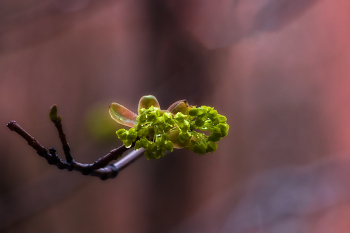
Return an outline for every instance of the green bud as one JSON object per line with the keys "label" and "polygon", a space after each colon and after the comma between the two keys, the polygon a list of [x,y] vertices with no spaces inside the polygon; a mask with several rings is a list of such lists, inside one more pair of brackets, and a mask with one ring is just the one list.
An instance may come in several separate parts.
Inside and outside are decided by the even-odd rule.
{"label": "green bud", "polygon": [[130,148],[133,142],[128,140],[124,141],[123,142],[126,148]]}
{"label": "green bud", "polygon": [[216,125],[220,123],[225,123],[227,120],[228,119],[224,116],[218,114],[218,115],[215,119],[213,123]]}
{"label": "green bud", "polygon": [[135,129],[133,128],[132,128],[128,131],[127,140],[128,140],[132,142],[136,140],[137,136],[137,133]]}
{"label": "green bud", "polygon": [[209,135],[208,140],[208,141],[217,142],[221,140],[221,134],[222,136],[221,129],[216,127],[217,128],[214,128],[213,132]]}
{"label": "green bud", "polygon": [[167,132],[173,128],[173,125],[167,124],[165,124],[164,127],[164,132]]}
{"label": "green bud", "polygon": [[147,139],[144,138],[140,139],[140,140],[142,147],[147,148],[150,143]]}
{"label": "green bud", "polygon": [[229,125],[225,123],[221,123],[216,126],[221,130],[221,136],[223,137],[227,136],[229,128]]}
{"label": "green bud", "polygon": [[144,128],[140,129],[137,133],[137,136],[141,138],[146,137],[149,133],[149,132],[148,128]]}
{"label": "green bud", "polygon": [[208,117],[212,119],[216,117],[218,114],[219,113],[215,110],[211,110],[210,112],[209,110]]}
{"label": "green bud", "polygon": [[192,107],[189,111],[189,115],[192,116],[197,116],[198,114],[198,109],[196,107]]}
{"label": "green bud", "polygon": [[150,141],[148,144],[148,150],[152,152],[155,152],[157,149],[157,145],[154,143]]}
{"label": "green bud", "polygon": [[144,154],[145,154],[146,157],[149,161],[151,159],[155,159],[154,153],[152,151],[148,150],[146,150]]}
{"label": "green bud", "polygon": [[169,127],[173,128],[172,127],[174,126],[175,122],[173,118],[173,115],[171,113],[167,112],[166,111],[163,115],[164,122],[169,125]]}
{"label": "green bud", "polygon": [[139,108],[139,115],[141,115],[147,110],[145,108],[141,108],[140,110]]}
{"label": "green bud", "polygon": [[197,116],[202,115],[206,113],[206,111],[204,108],[203,110],[203,106],[197,109],[198,110],[197,115],[199,115]]}
{"label": "green bud", "polygon": [[152,123],[156,123],[157,122],[157,118],[158,118],[156,113],[154,112],[153,112],[147,115],[147,121]]}
{"label": "green bud", "polygon": [[116,131],[116,133],[119,139],[123,141],[126,140],[128,134],[126,130],[124,129],[118,129],[120,130]]}
{"label": "green bud", "polygon": [[204,155],[207,151],[207,145],[203,143],[198,143],[193,146],[193,151],[196,153],[200,155]]}
{"label": "green bud", "polygon": [[188,132],[183,132],[183,131],[179,133],[179,141],[183,143],[184,143],[190,140],[191,136],[192,135]]}
{"label": "green bud", "polygon": [[165,144],[165,149],[170,152],[174,151],[173,150],[174,144],[170,141],[166,141]]}
{"label": "green bud", "polygon": [[165,112],[163,115],[164,121],[167,122],[168,122],[169,119],[172,119],[172,114],[168,112]]}
{"label": "green bud", "polygon": [[53,123],[54,122],[57,120],[57,105],[53,105],[50,109],[50,114],[49,112],[50,119]]}
{"label": "green bud", "polygon": [[175,120],[176,120],[180,123],[182,123],[185,119],[186,116],[180,112],[179,112],[174,116]]}
{"label": "green bud", "polygon": [[148,134],[153,136],[155,134],[154,127],[148,127],[149,132],[150,133]]}
{"label": "green bud", "polygon": [[205,110],[207,112],[208,112],[214,109],[214,108],[207,106],[201,106],[201,108]]}
{"label": "green bud", "polygon": [[170,136],[168,134],[164,133],[164,135],[163,133],[161,137],[165,140],[169,140],[170,138]]}
{"label": "green bud", "polygon": [[159,147],[163,142],[164,141],[162,137],[157,137],[155,141],[155,144]]}
{"label": "green bud", "polygon": [[139,123],[135,125],[134,128],[137,132],[138,131],[142,129],[143,128],[142,124]]}
{"label": "green bud", "polygon": [[212,153],[216,150],[218,146],[215,142],[209,141],[208,144],[207,148],[207,152],[211,152]]}
{"label": "green bud", "polygon": [[155,159],[158,159],[164,156],[165,155],[165,151],[163,150],[157,150],[155,153]]}
{"label": "green bud", "polygon": [[199,127],[203,126],[205,122],[203,119],[199,118],[198,117],[195,121],[195,125]]}
{"label": "green bud", "polygon": [[160,117],[157,117],[157,124],[164,124],[164,119],[161,115]]}
{"label": "green bud", "polygon": [[182,131],[186,131],[190,130],[190,123],[186,120],[185,120],[181,123],[179,123],[179,125]]}
{"label": "green bud", "polygon": [[140,123],[145,123],[147,121],[146,116],[145,114],[142,114],[137,117],[137,121]]}
{"label": "green bud", "polygon": [[219,122],[222,123],[223,123],[227,121],[227,118],[224,116],[220,115],[219,117],[218,115]]}
{"label": "green bud", "polygon": [[142,149],[142,145],[140,141],[136,141],[134,148],[136,150],[140,149],[141,147]]}

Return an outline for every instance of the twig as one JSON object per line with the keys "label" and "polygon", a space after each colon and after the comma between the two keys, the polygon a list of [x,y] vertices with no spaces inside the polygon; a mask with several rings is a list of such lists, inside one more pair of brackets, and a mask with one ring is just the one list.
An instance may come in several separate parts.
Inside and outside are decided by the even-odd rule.
{"label": "twig", "polygon": [[51,118],[58,131],[59,135],[67,161],[62,160],[56,153],[56,149],[54,147],[50,148],[48,153],[46,148],[42,146],[39,142],[21,127],[16,121],[12,121],[7,124],[7,126],[10,130],[14,131],[24,138],[32,148],[36,150],[39,155],[40,156],[45,158],[49,164],[57,166],[60,169],[65,169],[70,171],[74,170],[86,175],[96,176],[103,180],[116,177],[119,172],[137,159],[143,155],[144,149],[140,149],[136,151],[131,152],[124,158],[117,162],[113,164],[108,165],[111,161],[122,157],[122,155],[127,149],[124,145],[112,150],[107,154],[93,163],[91,164],[82,164],[74,161],[73,157],[70,152],[70,148],[63,130],[61,122],[61,117]]}

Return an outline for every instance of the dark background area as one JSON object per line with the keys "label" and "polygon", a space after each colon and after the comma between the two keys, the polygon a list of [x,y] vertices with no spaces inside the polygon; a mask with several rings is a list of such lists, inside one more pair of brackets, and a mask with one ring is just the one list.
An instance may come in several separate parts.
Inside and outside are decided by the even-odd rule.
{"label": "dark background area", "polygon": [[[32,0],[22,1],[0,0],[0,142],[0,232],[12,233],[19,232],[174,232],[292,233],[301,232],[350,232],[350,77],[350,2],[346,0],[217,0],[149,0],[143,1],[129,0]],[[149,94],[155,95],[164,109],[177,100],[187,99],[190,104],[214,106],[221,114],[227,116],[230,127],[229,135],[221,141],[216,153],[199,156],[190,151],[177,150],[156,161],[139,160],[118,175],[116,179],[104,181],[74,172],[62,171],[48,164],[16,134],[7,129],[6,123],[14,119],[46,147],[55,146],[62,156],[58,135],[48,116],[50,106],[57,104],[75,160],[89,164],[121,144],[114,133],[119,127],[108,115],[108,106],[114,101],[136,111],[139,98]]]}

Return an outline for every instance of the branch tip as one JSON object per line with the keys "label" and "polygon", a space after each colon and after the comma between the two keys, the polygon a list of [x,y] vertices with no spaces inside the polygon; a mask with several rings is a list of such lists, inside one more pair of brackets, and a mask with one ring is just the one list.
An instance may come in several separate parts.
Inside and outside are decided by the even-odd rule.
{"label": "branch tip", "polygon": [[117,176],[118,172],[138,158],[142,155],[143,151],[141,149],[136,153],[131,153],[126,156],[127,157],[131,156],[131,158],[126,158],[117,162],[114,164],[109,164],[111,161],[116,160],[122,157],[123,153],[128,149],[123,145],[117,148],[112,150],[104,156],[97,160],[91,164],[82,164],[75,161],[70,151],[70,147],[68,143],[65,135],[63,129],[60,116],[57,116],[57,106],[53,105],[50,109],[50,119],[54,124],[58,132],[63,148],[64,153],[67,161],[62,160],[56,153],[56,149],[52,147],[48,150],[44,147],[32,136],[27,132],[15,121],[10,121],[6,126],[12,131],[14,131],[27,141],[27,142],[32,148],[36,150],[39,155],[40,156],[46,159],[47,162],[51,165],[55,165],[58,169],[71,171],[74,170],[79,172],[84,175],[96,176],[104,180],[114,178]]}
{"label": "branch tip", "polygon": [[16,121],[10,121],[7,125],[8,128],[12,131],[14,131],[14,124],[16,124]]}
{"label": "branch tip", "polygon": [[50,119],[53,123],[54,122],[58,120],[57,113],[57,105],[53,105],[50,109],[50,114],[49,112]]}

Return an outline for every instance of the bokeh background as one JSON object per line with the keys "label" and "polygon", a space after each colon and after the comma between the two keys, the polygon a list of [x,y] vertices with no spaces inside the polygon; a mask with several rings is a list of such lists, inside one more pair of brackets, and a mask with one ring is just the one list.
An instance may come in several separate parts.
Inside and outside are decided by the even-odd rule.
{"label": "bokeh background", "polygon": [[[247,233],[350,232],[350,2],[346,0],[152,0],[30,0],[24,1],[0,0],[0,232],[12,233],[21,232],[96,232]],[[119,126],[107,115],[110,102],[117,102],[135,111],[140,97],[148,94],[155,95],[164,109],[179,99],[187,99],[190,104],[215,106],[219,113],[227,116],[230,127],[229,135],[219,143],[219,149],[213,154],[199,156],[189,151],[177,150],[156,161],[141,158],[112,180],[102,181],[94,177],[86,177],[74,172],[62,171],[48,164],[21,138],[6,127],[7,122],[14,119],[48,148],[54,146],[62,153],[57,133],[48,116],[50,105],[57,104],[73,154],[78,162],[90,163],[120,145],[115,133]]]}

